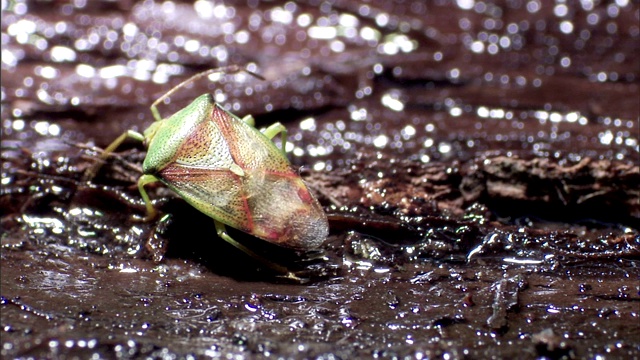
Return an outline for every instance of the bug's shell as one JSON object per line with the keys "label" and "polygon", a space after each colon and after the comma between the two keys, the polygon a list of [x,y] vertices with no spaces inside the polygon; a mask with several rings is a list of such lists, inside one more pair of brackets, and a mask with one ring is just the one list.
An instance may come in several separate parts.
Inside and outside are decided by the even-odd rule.
{"label": "bug's shell", "polygon": [[144,132],[148,153],[143,164],[143,172],[157,177],[166,185],[198,210],[225,224],[270,242],[283,246],[308,249],[318,247],[328,235],[328,224],[326,216],[315,197],[310,193],[303,181],[274,143],[258,130],[217,105],[209,94],[197,98],[189,105],[169,118],[153,124]]}

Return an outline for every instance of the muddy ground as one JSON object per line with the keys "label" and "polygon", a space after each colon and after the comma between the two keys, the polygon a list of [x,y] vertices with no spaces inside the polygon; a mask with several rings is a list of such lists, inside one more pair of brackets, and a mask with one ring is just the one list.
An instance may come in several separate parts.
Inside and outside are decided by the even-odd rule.
{"label": "muddy ground", "polygon": [[[312,1],[295,3],[119,1],[2,1],[2,76],[1,309],[2,358],[310,358],[314,359],[397,358],[640,358],[640,193],[639,146],[640,6],[638,2],[461,1],[403,2]],[[319,249],[305,252],[280,248],[238,232],[231,234],[257,253],[296,272],[303,281],[291,281],[216,237],[212,221],[162,186],[149,186],[150,195],[162,216],[151,222],[135,221],[145,210],[135,185],[146,150],[133,140],[120,148],[90,180],[84,174],[99,161],[100,150],[127,129],[144,130],[153,120],[148,106],[170,88],[198,71],[233,64],[243,65],[265,77],[224,75],[218,82],[198,81],[158,107],[166,117],[202,93],[211,92],[224,107],[240,116],[252,113],[260,127],[280,120],[289,130],[289,157],[316,194],[329,218],[331,234]]]}

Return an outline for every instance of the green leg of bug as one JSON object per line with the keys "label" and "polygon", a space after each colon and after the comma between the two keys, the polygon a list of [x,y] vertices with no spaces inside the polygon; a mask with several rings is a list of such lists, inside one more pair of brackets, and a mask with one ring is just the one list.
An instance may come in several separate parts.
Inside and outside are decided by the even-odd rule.
{"label": "green leg of bug", "polygon": [[253,115],[246,115],[246,116],[242,118],[242,121],[253,127],[255,127],[255,119],[251,116]]}
{"label": "green leg of bug", "polygon": [[232,245],[261,263],[266,266],[279,273],[283,274],[283,277],[301,282],[305,282],[307,280],[297,276],[286,268],[278,264],[271,262],[263,257],[257,254],[228,235],[226,230],[226,226],[222,223],[216,220],[214,220],[216,231],[218,236]]}
{"label": "green leg of bug", "polygon": [[84,178],[88,181],[92,179],[96,175],[103,164],[105,159],[119,147],[127,138],[131,138],[140,141],[144,141],[144,135],[133,130],[129,130],[122,134],[107,147],[103,151],[98,162],[92,167],[85,172]]}
{"label": "green leg of bug", "polygon": [[159,181],[159,179],[152,175],[145,174],[140,177],[138,181],[138,188],[141,195],[145,203],[147,214],[141,221],[149,221],[155,218],[157,214],[157,212],[154,207],[144,187],[145,185]]}
{"label": "green leg of bug", "polygon": [[288,133],[286,128],[280,122],[276,122],[261,132],[270,139],[272,139],[280,133],[281,139],[281,151],[286,158],[286,151],[287,137]]}
{"label": "green leg of bug", "polygon": [[[261,132],[270,139],[273,139],[276,135],[281,134],[281,143],[282,145],[281,150],[285,154],[286,150],[287,136],[287,129],[280,122],[276,122]],[[255,119],[250,115],[248,115],[244,117],[243,116],[242,121],[254,127],[255,127]]]}
{"label": "green leg of bug", "polygon": [[277,122],[268,127],[264,130],[262,132],[264,135],[271,139],[273,139],[276,135],[280,134],[281,136],[283,146],[285,143],[286,145],[287,133],[287,129],[281,123]]}

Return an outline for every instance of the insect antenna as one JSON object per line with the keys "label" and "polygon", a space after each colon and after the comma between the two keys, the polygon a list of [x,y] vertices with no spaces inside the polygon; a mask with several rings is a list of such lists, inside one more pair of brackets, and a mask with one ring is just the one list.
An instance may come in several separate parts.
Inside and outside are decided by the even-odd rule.
{"label": "insect antenna", "polygon": [[172,95],[178,90],[195,81],[206,76],[216,73],[227,74],[233,74],[243,72],[262,80],[266,80],[265,78],[243,67],[236,65],[229,66],[207,70],[196,74],[185,80],[171,89],[154,101],[150,107],[153,116],[156,121],[160,121],[162,120],[156,106]]}

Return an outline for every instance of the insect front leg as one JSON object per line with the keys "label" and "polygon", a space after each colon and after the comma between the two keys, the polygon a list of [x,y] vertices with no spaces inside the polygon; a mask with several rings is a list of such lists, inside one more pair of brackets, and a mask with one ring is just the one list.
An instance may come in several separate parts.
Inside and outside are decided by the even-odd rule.
{"label": "insect front leg", "polygon": [[145,139],[143,134],[137,132],[132,130],[128,130],[113,141],[108,147],[104,149],[99,159],[100,161],[86,171],[84,178],[87,181],[91,180],[97,174],[99,170],[102,166],[107,157],[117,149],[126,139],[131,138],[142,142]]}
{"label": "insect front leg", "polygon": [[159,179],[153,175],[145,174],[140,177],[138,181],[138,188],[141,195],[145,203],[147,214],[142,220],[142,221],[146,222],[151,220],[155,218],[157,214],[157,212],[153,206],[148,194],[144,188],[145,185],[159,181]]}

